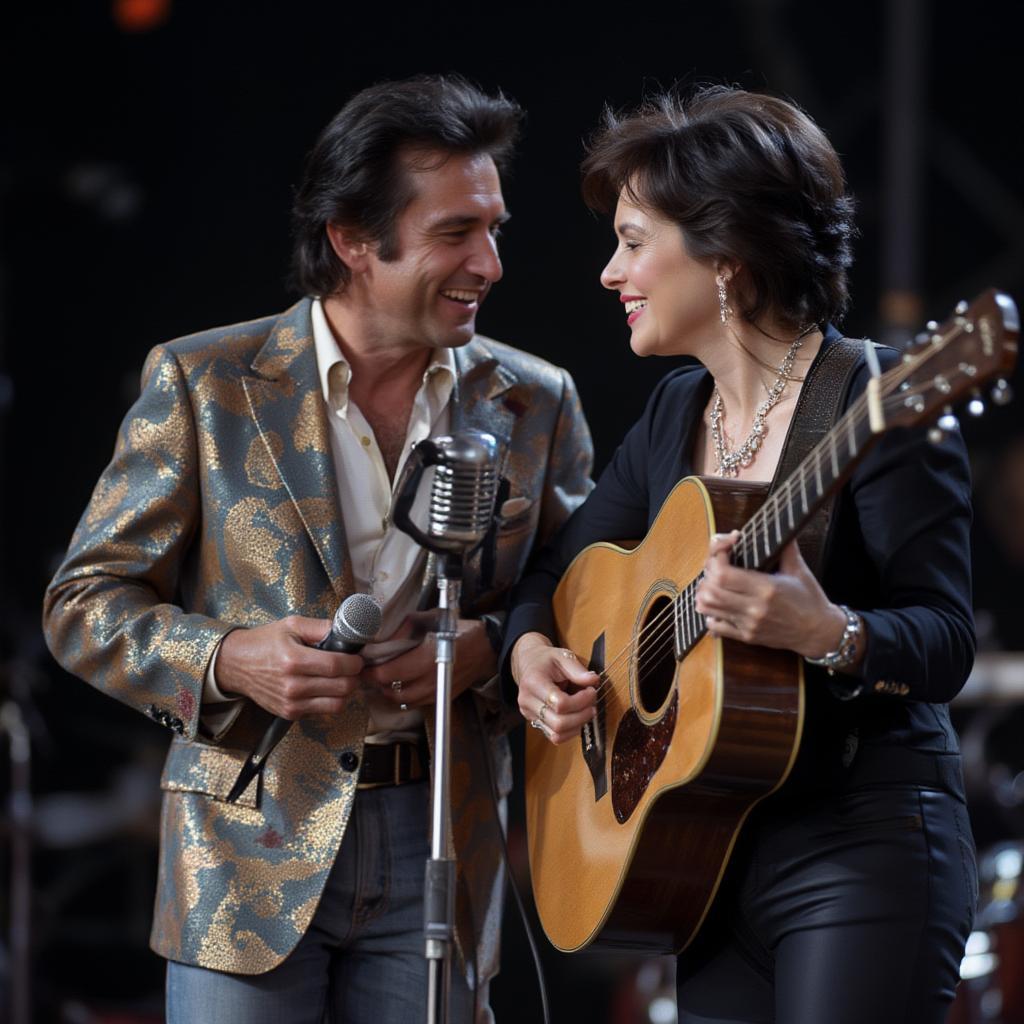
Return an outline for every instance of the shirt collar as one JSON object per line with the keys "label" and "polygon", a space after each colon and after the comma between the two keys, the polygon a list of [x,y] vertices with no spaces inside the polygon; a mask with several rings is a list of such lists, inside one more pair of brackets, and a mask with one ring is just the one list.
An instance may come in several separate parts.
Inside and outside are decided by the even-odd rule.
{"label": "shirt collar", "polygon": [[[341,351],[330,328],[321,299],[313,299],[311,311],[314,344],[318,373],[323,397],[329,408],[339,411],[343,416],[347,410],[349,381],[351,377],[351,368]],[[431,395],[439,402],[439,408],[443,408],[449,400],[454,389],[457,377],[455,356],[452,348],[438,347],[433,349],[431,359],[423,375],[423,386],[429,388]]]}

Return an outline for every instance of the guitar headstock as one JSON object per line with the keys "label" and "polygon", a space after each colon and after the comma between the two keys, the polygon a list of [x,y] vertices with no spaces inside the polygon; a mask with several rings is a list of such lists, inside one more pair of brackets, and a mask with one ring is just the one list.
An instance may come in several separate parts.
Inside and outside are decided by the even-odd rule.
{"label": "guitar headstock", "polygon": [[951,415],[951,407],[966,398],[970,400],[969,411],[978,416],[985,410],[981,395],[981,386],[995,379],[991,395],[994,404],[1003,405],[1012,397],[1006,378],[1015,366],[1020,322],[1016,305],[1009,296],[991,288],[969,304],[961,301],[952,316],[941,324],[929,323],[914,345],[905,352],[902,362],[884,374],[878,383],[885,426],[914,426],[932,420],[938,415]]}

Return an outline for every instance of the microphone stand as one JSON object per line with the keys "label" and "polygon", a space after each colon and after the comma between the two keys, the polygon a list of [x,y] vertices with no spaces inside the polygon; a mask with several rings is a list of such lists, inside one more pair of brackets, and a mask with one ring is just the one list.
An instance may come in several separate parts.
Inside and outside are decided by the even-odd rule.
{"label": "microphone stand", "polygon": [[[448,855],[451,839],[450,818],[451,708],[453,669],[462,583],[464,559],[481,544],[494,518],[499,443],[492,435],[477,432],[462,451],[447,451],[444,442],[456,442],[452,437],[419,442],[407,463],[393,508],[393,523],[437,556],[437,584],[439,592],[439,627],[434,635],[436,646],[436,695],[433,755],[431,855],[425,869],[424,915],[425,956],[428,962],[428,1024],[446,1024],[448,1017],[451,965],[454,934],[455,860]],[[481,485],[452,479],[451,489],[435,506],[436,488],[432,495],[432,517],[436,511],[441,522],[432,522],[430,533],[425,533],[411,520],[411,509],[421,477],[428,466],[448,469],[459,457],[477,461],[466,468],[472,473],[475,467],[489,474],[490,487],[485,498]]]}
{"label": "microphone stand", "polygon": [[450,842],[450,728],[454,649],[461,595],[462,560],[460,556],[447,553],[438,558],[439,627],[436,633],[436,690],[432,803],[431,856],[426,865],[424,903],[425,955],[428,961],[428,1024],[444,1024],[448,1018],[452,948],[454,939],[454,903],[456,863],[448,854]]}

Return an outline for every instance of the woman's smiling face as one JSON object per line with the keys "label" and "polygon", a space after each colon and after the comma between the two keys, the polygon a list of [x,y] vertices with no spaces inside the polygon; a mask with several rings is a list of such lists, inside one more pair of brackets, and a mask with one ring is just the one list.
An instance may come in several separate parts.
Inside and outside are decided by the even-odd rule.
{"label": "woman's smiling face", "polygon": [[677,225],[638,205],[623,191],[617,203],[614,225],[618,243],[616,250],[601,274],[601,282],[606,288],[619,292],[631,331],[631,347],[638,356],[694,354],[699,348],[716,337],[720,328],[715,266],[695,259],[687,251],[682,231]]}

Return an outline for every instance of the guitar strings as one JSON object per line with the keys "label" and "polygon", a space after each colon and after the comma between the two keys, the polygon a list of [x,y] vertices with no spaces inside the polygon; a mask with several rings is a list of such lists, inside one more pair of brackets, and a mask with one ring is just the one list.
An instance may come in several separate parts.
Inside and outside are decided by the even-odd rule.
{"label": "guitar strings", "polygon": [[637,634],[638,642],[632,641],[623,648],[610,664],[598,673],[603,682],[594,688],[598,696],[598,703],[607,698],[609,689],[614,692],[618,691],[617,683],[611,673],[616,670],[635,653],[637,657],[650,657],[651,649],[659,644],[659,655],[655,664],[662,659],[664,650],[672,650],[674,643],[664,644],[665,639],[674,640],[675,606],[681,603],[692,608],[693,604],[691,591],[695,593],[694,583],[699,582],[700,575],[682,591]]}

